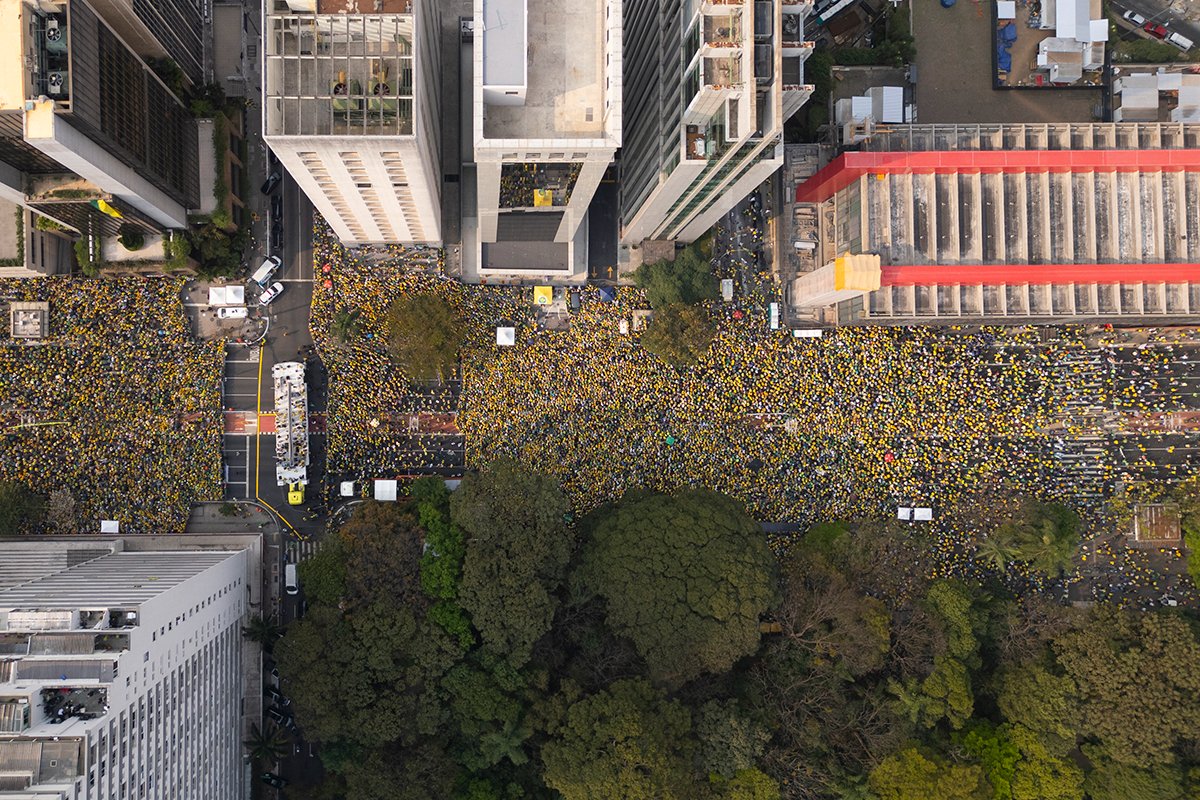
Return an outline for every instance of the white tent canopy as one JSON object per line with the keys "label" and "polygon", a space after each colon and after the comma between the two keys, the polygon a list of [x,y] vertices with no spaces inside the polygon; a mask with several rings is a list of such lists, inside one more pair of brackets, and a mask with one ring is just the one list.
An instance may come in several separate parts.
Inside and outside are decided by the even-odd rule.
{"label": "white tent canopy", "polygon": [[245,305],[245,287],[240,284],[235,285],[209,287],[208,304],[211,306],[220,306],[241,305]]}
{"label": "white tent canopy", "polygon": [[377,501],[384,502],[393,502],[397,500],[398,494],[398,482],[394,480],[375,479],[374,484],[374,497]]}

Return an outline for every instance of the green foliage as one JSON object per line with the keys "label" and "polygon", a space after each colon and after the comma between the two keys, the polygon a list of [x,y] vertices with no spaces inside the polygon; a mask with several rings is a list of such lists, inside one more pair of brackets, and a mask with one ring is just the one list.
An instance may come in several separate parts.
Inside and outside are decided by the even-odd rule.
{"label": "green foliage", "polygon": [[840,543],[843,542],[848,533],[845,527],[839,523],[827,523],[816,524],[808,530],[801,541],[803,546],[811,549],[829,558],[833,557]]}
{"label": "green foliage", "polygon": [[164,247],[167,258],[167,266],[169,270],[180,270],[187,266],[192,248],[190,240],[181,232],[172,232],[165,242]]}
{"label": "green foliage", "polygon": [[956,741],[960,743],[964,750],[979,761],[992,788],[992,800],[1013,800],[1012,781],[1016,771],[1016,765],[1020,758],[1020,752],[1009,736],[1007,728],[994,726],[985,722],[972,723],[963,735],[956,737]]}
{"label": "green foliage", "polygon": [[[199,262],[198,274],[205,279],[236,277],[241,269],[243,254],[249,243],[249,229],[236,229],[231,233],[211,218],[207,222],[193,227],[187,234],[190,243],[189,254]],[[175,260],[172,254],[172,265]]]}
{"label": "green foliage", "polygon": [[277,640],[283,636],[283,630],[274,616],[268,617],[261,615],[254,615],[249,618],[246,625],[242,629],[243,638],[258,643],[269,652]]}
{"label": "green foliage", "polygon": [[1013,726],[1009,733],[1012,741],[1021,754],[1012,781],[1012,800],[1083,800],[1083,772],[1072,760],[1051,755],[1035,734],[1019,726]]}
{"label": "green foliage", "polygon": [[1186,529],[1184,532],[1184,545],[1188,552],[1187,559],[1187,572],[1196,586],[1200,587],[1200,530],[1194,529]]}
{"label": "green foliage", "polygon": [[[16,256],[11,258],[6,258],[0,259],[0,267],[23,266],[25,262],[25,234],[24,227],[25,221],[24,208],[21,206],[17,206],[14,213],[15,217],[15,222]],[[46,218],[38,216],[39,221]]]}
{"label": "green foliage", "polygon": [[310,557],[300,562],[298,566],[298,575],[306,597],[311,603],[336,606],[346,594],[347,581],[346,570],[346,555],[340,536],[329,536],[320,549]]}
{"label": "green foliage", "polygon": [[932,612],[943,624],[946,636],[946,651],[951,657],[965,661],[973,666],[977,664],[979,643],[977,633],[983,626],[985,619],[981,609],[977,607],[969,589],[961,583],[942,580],[931,585],[926,596],[926,602]]}
{"label": "green foliage", "polygon": [[330,336],[340,344],[345,344],[356,338],[362,330],[361,309],[339,309],[333,315],[330,326]]}
{"label": "green foliage", "polygon": [[908,748],[885,758],[871,772],[869,778],[870,787],[880,800],[973,800],[978,797],[983,780],[983,771],[978,765],[954,765],[928,758],[915,748]]}
{"label": "green foliage", "polygon": [[645,290],[651,307],[657,310],[673,305],[689,305],[704,300],[715,299],[718,293],[716,280],[711,273],[711,266],[701,253],[699,248],[694,244],[676,252],[674,261],[665,260],[641,265],[633,276],[637,286]]}
{"label": "green foliage", "polygon": [[561,794],[564,800],[694,800],[697,789],[691,775],[690,718],[687,709],[678,702],[666,698],[644,680],[625,680],[614,683],[610,688],[572,704],[568,710],[565,722],[543,747],[544,779],[547,786]]}
{"label": "green foliage", "polygon": [[417,380],[440,379],[455,371],[458,352],[466,336],[465,323],[460,313],[442,296],[432,293],[422,293],[399,298],[388,313],[389,347],[394,357],[406,367],[410,378]]}
{"label": "green foliage", "polygon": [[460,755],[463,765],[474,771],[486,769],[506,760],[516,766],[524,765],[530,758],[523,745],[534,731],[524,721],[524,705],[515,694],[524,688],[524,682],[520,675],[500,658],[484,657],[479,666],[463,663],[452,668],[441,683],[449,696],[452,717],[465,744]]}
{"label": "green foliage", "polygon": [[88,277],[96,277],[99,273],[99,269],[104,264],[100,251],[100,242],[98,237],[85,236],[75,241],[73,247],[76,260],[83,274]]}
{"label": "green foliage", "polygon": [[45,499],[31,490],[26,484],[13,481],[0,481],[0,535],[13,535],[28,531],[40,524],[45,517],[46,507]]}
{"label": "green foliage", "polygon": [[970,717],[974,709],[974,699],[969,674],[965,665],[957,659],[945,656],[939,656],[935,658],[933,671],[922,680],[907,678],[903,682],[892,680],[888,687],[896,697],[901,714],[914,724],[927,728],[932,728],[944,720],[955,730],[960,729]]}
{"label": "green foliage", "polygon": [[1022,503],[1020,511],[1013,519],[1000,526],[994,535],[999,541],[1010,545],[1015,551],[1015,560],[1027,562],[1033,569],[1053,575],[1060,575],[1072,568],[1079,545],[1078,534],[1080,519],[1077,513],[1064,505],[1056,503],[1046,503],[1027,497]]}
{"label": "green foliage", "polygon": [[422,555],[424,534],[412,509],[406,505],[369,500],[361,504],[339,531],[340,544],[344,553],[346,601],[351,604],[369,604],[381,598],[419,610],[425,610],[426,598],[420,587],[419,571]]}
{"label": "green foliage", "polygon": [[485,645],[520,666],[527,661],[535,642],[549,630],[558,601],[554,594],[559,587],[574,546],[574,532],[563,523],[568,504],[557,483],[547,477],[524,471],[513,461],[504,459],[493,462],[486,470],[467,475],[451,498],[451,518],[467,535],[458,602],[468,612]]}
{"label": "green foliage", "polygon": [[425,531],[425,550],[421,558],[420,575],[422,589],[429,597],[440,600],[453,600],[457,598],[459,581],[465,550],[464,536],[460,528],[450,520],[449,493],[443,481],[437,478],[423,478],[415,483],[411,493],[417,505],[417,513],[421,526]]}
{"label": "green foliage", "polygon": [[1114,48],[1114,60],[1127,62],[1152,64],[1157,63],[1167,63],[1181,60],[1183,53],[1175,46],[1159,40],[1144,38],[1138,38],[1132,41],[1116,40]]}
{"label": "green foliage", "polygon": [[759,641],[758,622],[775,597],[775,563],[759,527],[738,502],[712,491],[688,489],[671,495],[635,494],[593,516],[590,542],[585,547],[580,574],[584,587],[606,600],[608,627],[632,641],[656,680],[678,685],[705,673],[720,674],[757,649]]}
{"label": "green foliage", "polygon": [[715,333],[715,327],[707,311],[701,306],[689,306],[676,303],[659,308],[641,338],[642,346],[668,364],[680,368],[693,365],[708,351]]}
{"label": "green foliage", "polygon": [[215,171],[213,193],[215,204],[217,211],[213,214],[220,213],[226,215],[220,220],[213,220],[222,227],[227,227],[228,213],[224,207],[229,195],[229,188],[226,181],[226,174],[228,163],[228,148],[229,142],[228,121],[224,115],[218,113],[213,118],[212,142],[214,157]]}
{"label": "green foliage", "polygon": [[1183,800],[1188,799],[1182,770],[1175,764],[1155,764],[1142,768],[1103,759],[1094,764],[1084,782],[1084,789],[1091,800]]}
{"label": "green foliage", "polygon": [[781,794],[779,783],[755,767],[738,771],[730,780],[714,775],[710,780],[717,800],[780,800]]}
{"label": "green foliage", "polygon": [[1138,766],[1150,763],[1170,763],[1175,759],[1174,749],[1180,742],[1192,739],[1200,725],[1200,645],[1194,628],[1183,618],[1165,611],[1137,614],[1097,606],[1087,624],[1058,638],[1053,645],[1058,660],[1078,689],[1082,716],[1081,734],[1099,739],[1109,757],[1121,763]]}
{"label": "green foliage", "polygon": [[143,231],[135,225],[122,225],[119,231],[118,240],[122,247],[129,251],[133,252],[141,249],[145,244],[145,236]]}
{"label": "green foliage", "polygon": [[48,217],[40,215],[35,215],[34,226],[36,230],[43,231],[62,231],[66,230],[65,226]]}
{"label": "green foliage", "polygon": [[1006,721],[1020,725],[1040,736],[1052,751],[1062,754],[1074,746],[1078,721],[1078,702],[1073,681],[1068,677],[1056,674],[1040,663],[1017,664],[1000,672],[996,703]]}
{"label": "green foliage", "polygon": [[729,779],[744,771],[749,770],[757,764],[771,735],[766,726],[753,717],[734,700],[710,700],[702,705],[695,715],[694,722],[697,745],[697,763],[702,774]]}
{"label": "green foliage", "polygon": [[269,765],[274,763],[290,754],[292,741],[290,736],[280,729],[273,725],[261,730],[257,723],[252,723],[249,738],[242,742],[249,752],[251,759],[265,762]]}

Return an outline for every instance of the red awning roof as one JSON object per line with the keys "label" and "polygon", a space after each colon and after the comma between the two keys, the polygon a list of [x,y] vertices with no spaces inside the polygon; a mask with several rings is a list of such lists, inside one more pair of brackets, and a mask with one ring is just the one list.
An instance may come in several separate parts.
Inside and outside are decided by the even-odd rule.
{"label": "red awning roof", "polygon": [[885,286],[898,285],[965,285],[1102,283],[1200,283],[1200,263],[1171,263],[1111,264],[1015,264],[963,265],[890,265],[882,267],[881,284]]}
{"label": "red awning roof", "polygon": [[1077,172],[1111,172],[1200,171],[1200,149],[1167,149],[1163,150],[1010,150],[1004,151],[976,150],[904,152],[847,152],[839,156],[799,186],[796,191],[796,202],[822,202],[863,175],[901,173],[925,173],[948,174],[966,173]]}

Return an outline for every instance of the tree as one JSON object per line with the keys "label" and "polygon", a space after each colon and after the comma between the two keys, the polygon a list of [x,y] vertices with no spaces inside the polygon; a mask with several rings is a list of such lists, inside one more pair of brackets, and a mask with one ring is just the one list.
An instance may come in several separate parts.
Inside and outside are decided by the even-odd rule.
{"label": "tree", "polygon": [[761,530],[739,502],[709,490],[687,489],[671,495],[633,493],[612,507],[596,512],[590,522],[591,538],[584,550],[580,572],[582,587],[606,600],[608,625],[617,633],[629,637],[647,663],[654,678],[677,686],[704,673],[720,674],[729,670],[737,660],[756,651],[759,641],[758,620],[775,598],[775,563]]}
{"label": "tree", "polygon": [[422,590],[435,601],[428,616],[467,647],[475,642],[466,612],[458,602],[463,558],[465,554],[465,538],[462,530],[450,518],[449,491],[441,478],[427,477],[414,482],[410,492],[416,504],[418,518],[426,534],[425,545],[420,564],[420,582]]}
{"label": "tree", "polygon": [[1156,764],[1139,767],[1123,764],[1106,759],[1101,759],[1093,764],[1084,781],[1084,788],[1091,800],[1182,800],[1186,797],[1183,771],[1176,764]]}
{"label": "tree", "polygon": [[465,322],[461,314],[442,295],[426,292],[400,298],[392,305],[388,316],[389,348],[394,357],[405,366],[410,378],[417,380],[440,379],[454,371],[458,354],[466,335]]}
{"label": "tree", "polygon": [[565,800],[692,800],[698,791],[691,775],[690,719],[687,709],[676,701],[668,700],[644,680],[623,680],[608,689],[574,703],[568,710],[564,723],[542,748],[545,784],[562,795]]}
{"label": "tree", "polygon": [[901,713],[914,724],[930,729],[945,719],[954,730],[960,729],[971,716],[974,709],[974,701],[969,674],[964,664],[957,659],[946,656],[937,656],[934,662],[934,669],[924,680],[918,681],[914,678],[909,678],[902,682],[892,680],[888,687],[896,697]]}
{"label": "tree", "polygon": [[242,627],[243,637],[260,645],[269,653],[277,640],[282,637],[283,631],[274,616],[266,617],[260,615],[250,616],[246,625]]}
{"label": "tree", "polygon": [[346,556],[346,548],[340,535],[326,537],[318,551],[299,563],[298,570],[300,581],[304,587],[305,597],[311,604],[338,605],[347,592]]}
{"label": "tree", "polygon": [[442,680],[442,686],[449,698],[451,715],[460,735],[459,760],[469,769],[478,772],[507,760],[518,767],[530,760],[523,743],[534,733],[525,720],[526,704],[519,695],[525,688],[524,678],[504,659],[484,653],[476,655],[477,664],[461,663],[452,668]]}
{"label": "tree", "polygon": [[983,776],[982,769],[976,765],[954,765],[928,758],[915,748],[908,748],[888,757],[872,770],[869,777],[869,785],[880,800],[969,800],[977,799]]}
{"label": "tree", "polygon": [[715,332],[715,328],[706,310],[699,306],[690,306],[674,303],[656,310],[653,318],[641,338],[641,344],[648,351],[670,365],[681,368],[693,365],[708,351]]}
{"label": "tree", "polygon": [[994,534],[996,539],[1014,548],[1016,560],[1027,562],[1032,568],[1054,576],[1060,575],[1072,567],[1078,547],[1078,534],[1080,519],[1076,512],[1062,504],[1041,502],[1032,498],[1025,498],[1017,515],[999,528]]}
{"label": "tree", "polygon": [[75,533],[78,523],[75,498],[69,489],[60,486],[50,491],[46,507],[46,519],[55,531],[61,533]]}
{"label": "tree", "polygon": [[329,333],[331,338],[339,344],[346,344],[358,336],[362,328],[361,315],[361,309],[343,309],[336,310],[331,320]]}
{"label": "tree", "polygon": [[265,730],[261,729],[257,723],[251,723],[250,739],[244,740],[243,744],[248,749],[250,758],[272,764],[290,754],[292,739],[285,732],[274,726],[269,726]]}
{"label": "tree", "polygon": [[770,731],[735,700],[709,700],[698,709],[694,721],[697,744],[697,763],[701,774],[732,779],[740,772],[753,768],[758,762],[771,735]]}
{"label": "tree", "polygon": [[998,708],[1008,722],[1020,725],[1040,736],[1054,753],[1064,754],[1074,746],[1078,721],[1078,704],[1074,683],[1069,677],[1056,674],[1040,663],[1027,663],[1010,666],[1000,673],[996,700]]}
{"label": "tree", "polygon": [[1013,800],[1012,783],[1021,753],[1010,737],[1008,726],[996,726],[984,721],[977,721],[970,724],[963,733],[954,737],[955,743],[960,744],[964,750],[979,762],[992,789],[992,800]]}
{"label": "tree", "polygon": [[781,794],[779,785],[775,780],[756,768],[748,768],[737,772],[731,779],[714,776],[709,780],[715,790],[717,800],[780,800]]}
{"label": "tree", "polygon": [[977,560],[991,567],[997,572],[1004,573],[1008,565],[1018,557],[1018,550],[1014,543],[994,535],[981,538],[976,544],[975,556]]}
{"label": "tree", "polygon": [[419,574],[424,538],[414,507],[407,504],[383,503],[370,500],[359,505],[338,533],[344,557],[345,569],[346,601],[353,604],[370,604],[382,598],[420,610],[427,606],[427,598],[421,590]]}
{"label": "tree", "polygon": [[1174,748],[1182,741],[1193,739],[1200,722],[1200,643],[1194,630],[1185,619],[1166,611],[1133,614],[1098,605],[1085,626],[1059,637],[1053,645],[1057,660],[1077,687],[1082,715],[1081,734],[1098,739],[1108,757],[1123,764],[1171,763],[1175,758]]}
{"label": "tree", "polygon": [[567,502],[555,480],[523,470],[513,461],[501,458],[482,471],[467,475],[451,499],[451,518],[467,535],[459,598],[486,646],[518,666],[527,662],[534,643],[549,630],[558,601],[555,595],[574,547],[574,532],[565,525]]}
{"label": "tree", "polygon": [[2,481],[0,485],[0,535],[13,535],[32,528],[41,522],[45,513],[45,501],[41,496],[35,493],[25,484],[13,481]]}
{"label": "tree", "polygon": [[1021,759],[1017,762],[1012,781],[1012,800],[1083,800],[1083,772],[1071,759],[1052,756],[1034,733],[1020,726],[1013,726],[1009,733],[1013,743],[1021,754]]}
{"label": "tree", "polygon": [[636,285],[645,290],[651,307],[657,310],[673,304],[691,305],[705,299],[714,299],[717,295],[716,281],[711,274],[711,266],[694,243],[677,252],[673,261],[665,260],[641,265],[634,274]]}

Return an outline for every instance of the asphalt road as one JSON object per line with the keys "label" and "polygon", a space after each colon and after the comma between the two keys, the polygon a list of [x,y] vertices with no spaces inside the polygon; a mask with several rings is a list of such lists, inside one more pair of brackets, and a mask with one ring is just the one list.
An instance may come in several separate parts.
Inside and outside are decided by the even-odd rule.
{"label": "asphalt road", "polygon": [[1149,21],[1163,24],[1171,31],[1180,33],[1200,45],[1200,27],[1193,23],[1182,19],[1168,9],[1166,4],[1158,3],[1147,0],[1122,0],[1119,4],[1115,3],[1111,4],[1113,12],[1118,16],[1126,10],[1131,10],[1140,14]]}

